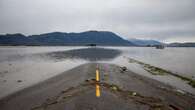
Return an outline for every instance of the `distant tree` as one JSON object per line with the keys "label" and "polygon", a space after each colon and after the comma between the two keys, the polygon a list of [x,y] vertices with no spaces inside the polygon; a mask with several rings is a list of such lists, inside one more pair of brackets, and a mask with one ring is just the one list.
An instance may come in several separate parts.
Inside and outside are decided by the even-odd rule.
{"label": "distant tree", "polygon": [[93,47],[97,45],[95,44],[87,44],[87,46],[92,46]]}

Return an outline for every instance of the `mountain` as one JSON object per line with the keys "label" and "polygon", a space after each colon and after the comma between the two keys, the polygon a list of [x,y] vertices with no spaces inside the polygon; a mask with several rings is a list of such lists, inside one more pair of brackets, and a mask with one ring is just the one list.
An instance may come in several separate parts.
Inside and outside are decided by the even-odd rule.
{"label": "mountain", "polygon": [[71,33],[55,32],[37,35],[26,36],[19,33],[17,34],[12,34],[0,35],[0,45],[49,45],[72,45],[70,46],[79,45],[86,45],[93,44],[100,45],[104,45],[123,46],[134,46],[134,44],[122,38],[114,33],[106,31],[85,31],[87,32],[75,33]]}
{"label": "mountain", "polygon": [[195,43],[193,42],[188,42],[186,43],[171,43],[166,46],[170,47],[195,47]]}
{"label": "mountain", "polygon": [[129,41],[136,45],[141,46],[149,46],[150,45],[151,46],[156,45],[160,45],[164,44],[160,42],[155,40],[150,40],[136,39],[131,39],[127,40]]}

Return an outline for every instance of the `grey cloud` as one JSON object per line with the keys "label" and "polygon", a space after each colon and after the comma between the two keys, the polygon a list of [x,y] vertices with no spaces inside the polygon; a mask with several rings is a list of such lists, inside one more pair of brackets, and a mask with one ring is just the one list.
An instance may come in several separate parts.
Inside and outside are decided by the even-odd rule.
{"label": "grey cloud", "polygon": [[15,33],[20,32],[26,34],[36,34],[55,31],[74,32],[79,32],[89,30],[105,30],[112,31],[117,33],[125,38],[135,38],[133,37],[141,38],[163,40],[169,42],[169,38],[171,41],[186,40],[194,40],[195,34],[195,0],[105,0],[40,0],[1,0],[0,3],[0,33]]}

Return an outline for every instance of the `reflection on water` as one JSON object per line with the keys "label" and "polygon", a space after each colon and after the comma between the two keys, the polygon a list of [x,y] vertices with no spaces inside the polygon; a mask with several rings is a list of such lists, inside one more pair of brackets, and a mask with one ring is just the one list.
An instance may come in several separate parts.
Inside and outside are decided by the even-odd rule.
{"label": "reflection on water", "polygon": [[60,60],[67,59],[81,59],[91,61],[111,60],[115,58],[121,54],[121,51],[119,50],[113,49],[97,48],[86,48],[82,49],[77,49],[65,51],[61,51],[48,53],[46,55],[52,58]]}
{"label": "reflection on water", "polygon": [[[55,46],[57,47],[53,46],[54,47],[50,46],[51,47],[37,46],[33,47],[29,46],[24,46],[8,47],[3,47],[5,46],[1,47],[0,45],[0,63],[5,62],[11,61],[10,62],[21,60],[25,60],[23,59],[29,60],[33,60],[31,59],[35,60],[41,58],[39,57],[46,59],[44,58],[48,58],[47,57],[45,53],[61,51],[66,51],[76,49],[83,48],[87,48],[85,47],[79,47],[65,46],[67,47],[61,46]],[[47,59],[45,60],[50,60],[48,59]]]}

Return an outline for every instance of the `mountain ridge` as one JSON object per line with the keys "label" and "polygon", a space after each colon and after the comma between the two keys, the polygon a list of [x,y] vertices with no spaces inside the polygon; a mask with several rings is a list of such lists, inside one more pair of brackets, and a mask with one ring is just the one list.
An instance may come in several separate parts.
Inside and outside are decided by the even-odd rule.
{"label": "mountain ridge", "polygon": [[160,41],[149,39],[151,40],[140,39],[132,38],[127,40],[129,41],[135,44],[135,45],[142,46],[151,46],[158,45],[162,45],[165,43],[159,42]]}
{"label": "mountain ridge", "polygon": [[183,43],[176,42],[172,43],[167,44],[167,47],[195,47],[195,42],[187,42]]}
{"label": "mountain ridge", "polygon": [[125,39],[114,33],[109,31],[99,31],[92,30],[88,31],[76,33],[74,32],[66,33],[68,32],[53,32],[40,34],[34,35],[29,35],[27,36],[23,34],[19,33],[12,34],[8,34],[0,35],[0,45],[3,46],[49,46],[83,46],[93,44],[103,46],[139,46],[143,47],[150,46],[163,45],[169,47],[195,47],[195,43],[194,42],[178,43],[180,42],[170,43],[163,43],[156,40],[149,40],[133,38],[131,39]]}
{"label": "mountain ridge", "polygon": [[136,45],[122,38],[116,34],[112,32],[106,31],[84,31],[86,32],[74,33],[56,32],[47,33],[36,35],[32,35],[26,36],[22,34],[19,33],[13,34],[0,35],[0,45],[44,45],[48,46],[63,45],[68,45],[72,46],[76,45],[76,46],[92,44],[101,45],[126,46],[134,46]]}

